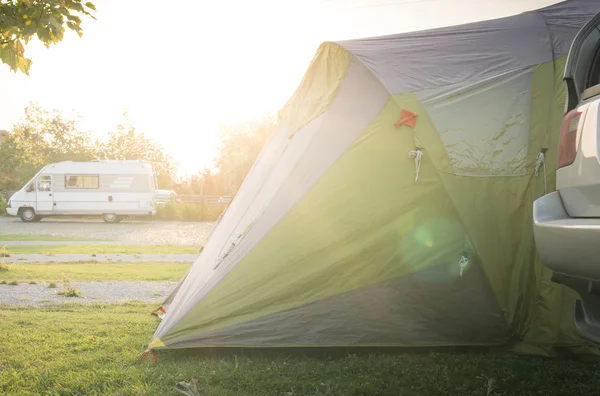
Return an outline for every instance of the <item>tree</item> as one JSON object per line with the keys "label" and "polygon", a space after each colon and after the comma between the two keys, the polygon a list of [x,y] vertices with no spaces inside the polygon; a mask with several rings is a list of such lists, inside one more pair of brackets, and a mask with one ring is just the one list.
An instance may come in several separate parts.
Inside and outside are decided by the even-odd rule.
{"label": "tree", "polygon": [[110,134],[107,142],[92,138],[90,134],[77,129],[75,121],[68,119],[58,110],[49,111],[41,108],[36,104],[30,104],[25,110],[25,115],[13,129],[0,140],[0,190],[13,190],[21,187],[46,164],[64,161],[88,161],[96,159],[116,159],[145,160],[152,162],[157,175],[159,186],[170,187],[174,176],[175,163],[169,154],[160,146],[136,131],[134,127],[126,123],[119,125],[116,132]]}
{"label": "tree", "polygon": [[244,123],[231,125],[221,130],[221,144],[219,148],[216,163],[219,175],[227,193],[231,194],[235,194],[250,170],[257,158],[266,142],[276,128],[277,121],[275,116],[269,114],[259,119]]}
{"label": "tree", "polygon": [[43,109],[33,102],[25,110],[25,115],[12,131],[6,135],[0,144],[0,189],[11,189],[18,188],[35,174],[45,164],[67,160],[76,161],[87,161],[95,158],[95,149],[96,143],[88,133],[82,132],[77,129],[74,121],[66,118],[57,110],[49,111]]}
{"label": "tree", "polygon": [[20,71],[28,75],[32,62],[24,56],[25,47],[35,35],[47,48],[63,40],[66,28],[76,32],[81,37],[83,33],[81,26],[83,16],[94,18],[90,11],[96,11],[95,5],[89,1],[85,3],[81,0],[0,0],[0,60],[7,65],[15,72]]}
{"label": "tree", "polygon": [[100,159],[144,160],[151,162],[157,175],[158,183],[161,188],[170,188],[174,180],[174,172],[176,164],[171,156],[166,152],[162,146],[149,139],[142,133],[136,131],[135,127],[127,123],[122,123],[117,127],[117,131],[109,133],[109,138],[107,142],[100,145],[96,155]]}

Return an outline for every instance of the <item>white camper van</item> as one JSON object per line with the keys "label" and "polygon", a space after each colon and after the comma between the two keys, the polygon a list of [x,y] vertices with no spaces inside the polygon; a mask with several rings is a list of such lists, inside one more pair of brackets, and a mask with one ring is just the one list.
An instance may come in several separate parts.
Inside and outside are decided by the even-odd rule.
{"label": "white camper van", "polygon": [[14,216],[18,216],[25,222],[40,221],[44,216],[67,215],[101,215],[106,223],[118,223],[124,215],[156,215],[154,204],[156,180],[151,164],[144,161],[124,160],[104,160],[90,162],[63,162],[47,165],[22,188],[12,196],[8,202],[7,214]]}

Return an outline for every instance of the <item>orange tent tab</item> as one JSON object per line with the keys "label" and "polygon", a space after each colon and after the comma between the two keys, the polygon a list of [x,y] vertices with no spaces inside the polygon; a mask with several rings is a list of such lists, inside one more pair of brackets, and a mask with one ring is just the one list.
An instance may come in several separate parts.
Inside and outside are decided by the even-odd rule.
{"label": "orange tent tab", "polygon": [[403,125],[406,125],[412,128],[416,125],[416,121],[417,113],[414,113],[407,110],[402,110],[401,112],[400,119],[395,123],[394,124],[396,128],[397,128]]}

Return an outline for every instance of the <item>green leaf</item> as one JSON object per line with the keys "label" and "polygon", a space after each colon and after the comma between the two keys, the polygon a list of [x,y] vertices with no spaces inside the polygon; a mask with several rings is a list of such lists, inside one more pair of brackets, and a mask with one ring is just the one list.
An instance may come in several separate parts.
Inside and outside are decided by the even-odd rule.
{"label": "green leaf", "polygon": [[60,20],[53,15],[49,16],[49,22],[52,28],[53,27],[54,28],[53,31],[58,30],[58,31],[62,30],[63,22],[64,21]]}
{"label": "green leaf", "polygon": [[29,75],[29,71],[32,64],[32,60],[25,58],[21,56],[22,57],[19,57],[17,66],[20,71],[27,75]]}
{"label": "green leaf", "polygon": [[52,44],[52,38],[50,33],[50,29],[48,27],[44,27],[40,26],[37,31],[37,35],[40,40],[41,41],[48,47],[51,42]]}
{"label": "green leaf", "polygon": [[86,2],[85,5],[86,7],[95,11],[96,11],[96,8],[94,4],[90,2]]}
{"label": "green leaf", "polygon": [[16,40],[15,42],[16,50],[17,54],[22,55],[24,52],[24,48],[23,44],[20,40]]}
{"label": "green leaf", "polygon": [[37,29],[37,26],[34,24],[32,24],[25,27],[22,33],[22,36],[27,37],[32,35],[36,33]]}
{"label": "green leaf", "polygon": [[83,6],[81,4],[77,2],[73,2],[70,4],[70,8],[77,11],[83,12],[84,10]]}
{"label": "green leaf", "polygon": [[81,23],[81,18],[75,15],[67,15],[67,19],[72,22],[79,24]]}
{"label": "green leaf", "polygon": [[17,70],[17,59],[14,47],[10,45],[4,45],[0,47],[0,60],[11,68],[11,70],[16,72]]}

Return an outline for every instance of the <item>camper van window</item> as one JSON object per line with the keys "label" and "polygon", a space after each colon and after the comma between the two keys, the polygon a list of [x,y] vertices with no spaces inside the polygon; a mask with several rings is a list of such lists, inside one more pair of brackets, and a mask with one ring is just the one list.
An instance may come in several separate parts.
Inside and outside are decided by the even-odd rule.
{"label": "camper van window", "polygon": [[91,189],[95,189],[99,188],[99,175],[65,175],[65,188],[86,189],[90,188]]}
{"label": "camper van window", "polygon": [[26,192],[34,192],[34,184],[33,182],[29,184],[26,189]]}
{"label": "camper van window", "polygon": [[51,176],[40,176],[38,179],[37,183],[38,187],[38,191],[43,192],[48,192],[52,190],[51,187]]}

